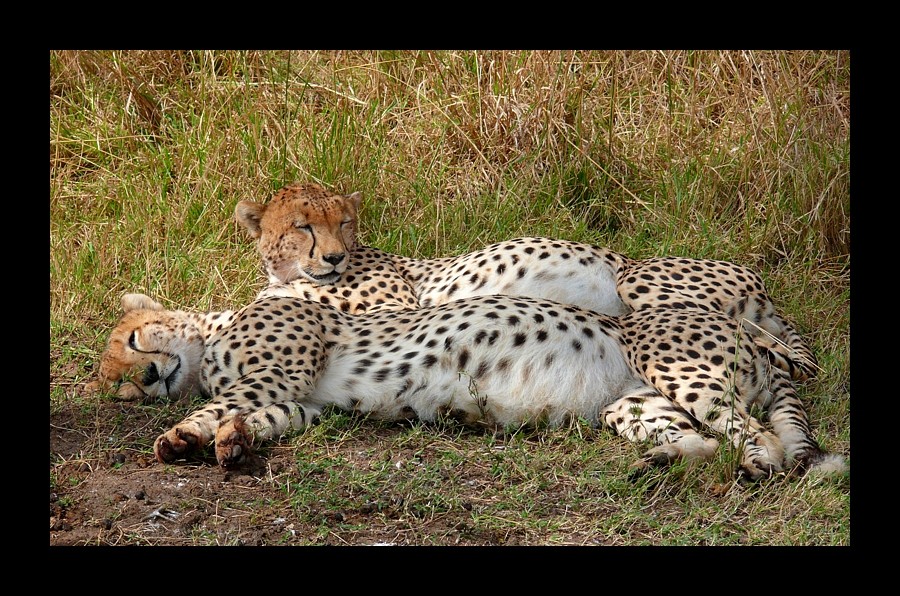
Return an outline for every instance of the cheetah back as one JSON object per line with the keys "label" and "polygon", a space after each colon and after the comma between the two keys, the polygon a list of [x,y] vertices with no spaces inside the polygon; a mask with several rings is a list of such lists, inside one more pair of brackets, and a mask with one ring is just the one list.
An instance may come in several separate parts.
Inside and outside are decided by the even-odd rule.
{"label": "cheetah back", "polygon": [[768,357],[778,366],[789,372],[794,380],[805,380],[815,376],[818,365],[813,352],[797,330],[777,312],[760,276],[748,268],[726,261],[677,257],[659,257],[639,261],[632,260],[618,272],[616,283],[619,295],[627,306],[636,310],[655,307],[684,308],[720,311],[744,325],[757,343],[768,350]]}

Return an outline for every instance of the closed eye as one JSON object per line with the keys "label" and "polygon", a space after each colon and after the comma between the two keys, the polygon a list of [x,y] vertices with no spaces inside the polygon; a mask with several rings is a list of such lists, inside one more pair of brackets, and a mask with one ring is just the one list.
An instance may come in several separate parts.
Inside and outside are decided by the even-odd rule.
{"label": "closed eye", "polygon": [[139,351],[137,347],[135,342],[136,336],[136,331],[133,330],[130,335],[128,341],[128,345],[132,350]]}
{"label": "closed eye", "polygon": [[304,224],[296,223],[295,226],[298,229],[303,230],[307,232],[312,233],[312,228],[309,224]]}

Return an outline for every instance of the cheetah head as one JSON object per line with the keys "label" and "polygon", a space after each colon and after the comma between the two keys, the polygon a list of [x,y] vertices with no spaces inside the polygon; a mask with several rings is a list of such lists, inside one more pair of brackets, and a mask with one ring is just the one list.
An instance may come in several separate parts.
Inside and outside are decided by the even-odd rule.
{"label": "cheetah head", "polygon": [[347,267],[350,251],[356,247],[357,214],[362,195],[358,192],[348,195],[332,194],[317,184],[293,184],[281,188],[267,204],[244,200],[238,203],[235,210],[235,218],[257,242],[257,246],[270,283],[289,282],[303,278],[320,285],[335,284]]}
{"label": "cheetah head", "polygon": [[141,398],[180,398],[203,393],[200,378],[200,372],[205,350],[204,338],[194,323],[183,311],[170,311],[143,294],[126,294],[122,299],[123,315],[109,337],[106,348],[101,358],[98,380],[88,385],[88,391],[108,390],[116,383],[121,383],[116,393],[119,398],[130,400]]}

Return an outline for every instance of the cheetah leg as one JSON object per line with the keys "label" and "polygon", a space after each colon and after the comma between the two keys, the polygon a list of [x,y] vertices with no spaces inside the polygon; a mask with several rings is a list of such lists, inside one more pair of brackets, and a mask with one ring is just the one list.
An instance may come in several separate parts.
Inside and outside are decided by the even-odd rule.
{"label": "cheetah leg", "polygon": [[158,461],[166,463],[185,457],[208,444],[212,439],[219,422],[225,411],[225,407],[222,403],[212,402],[202,409],[195,412],[190,415],[171,429],[157,438],[154,444],[154,452]]}
{"label": "cheetah leg", "polygon": [[215,450],[218,463],[226,468],[238,465],[251,453],[253,444],[263,440],[276,438],[280,436],[290,427],[298,429],[308,425],[320,415],[320,410],[306,405],[302,405],[291,401],[274,404],[253,412],[230,416],[222,420],[215,437]]}
{"label": "cheetah leg", "polygon": [[[767,429],[755,418],[750,415],[744,402],[738,394],[738,389],[729,386],[727,379],[721,378],[716,382],[706,382],[699,387],[692,384],[682,384],[670,389],[670,397],[702,424],[710,429],[727,437],[731,444],[741,452],[741,472],[746,478],[755,481],[783,469],[784,455],[784,448],[778,437]],[[674,376],[694,374],[695,366],[685,365],[690,370],[679,374],[679,366],[672,366]]]}
{"label": "cheetah leg", "polygon": [[[258,439],[279,436],[291,421],[291,417],[277,416],[277,412],[305,406],[297,405],[311,392],[312,382],[306,375],[298,376],[287,375],[280,367],[267,367],[255,370],[241,377],[201,409],[197,410],[164,434],[159,436],[154,445],[154,451],[158,460],[165,463],[188,455],[197,449],[205,446],[217,436],[223,437],[222,455],[217,451],[217,459],[223,457],[230,462],[226,452],[246,451],[253,442],[251,429]],[[310,413],[312,409],[306,405],[304,412]],[[225,425],[219,434],[220,425]],[[241,422],[234,421],[237,416]],[[282,425],[282,419],[288,421]]]}
{"label": "cheetah leg", "polygon": [[801,357],[799,356],[788,347],[774,338],[762,333],[763,334],[753,336],[754,343],[764,349],[768,360],[772,365],[787,372],[793,380],[800,382],[805,381],[809,379],[813,376],[808,369],[801,364]]}
{"label": "cheetah leg", "polygon": [[600,418],[605,424],[630,441],[637,442],[651,440],[656,446],[647,451],[642,457],[631,465],[631,474],[640,474],[652,466],[665,465],[678,459],[706,459],[712,457],[719,444],[714,438],[704,438],[697,432],[695,423],[687,412],[650,386],[639,391],[627,394],[601,411]]}
{"label": "cheetah leg", "polygon": [[807,413],[787,372],[773,367],[770,371],[770,378],[768,416],[773,430],[784,446],[787,461],[798,467],[800,472],[840,473],[846,470],[846,465],[842,456],[825,452],[814,438],[809,423]]}
{"label": "cheetah leg", "polygon": [[777,313],[771,301],[759,296],[746,296],[725,306],[726,313],[740,323],[754,338],[755,343],[767,349],[769,358],[772,364],[788,372],[795,381],[804,381],[815,377],[817,373],[818,363],[811,349],[793,326]]}

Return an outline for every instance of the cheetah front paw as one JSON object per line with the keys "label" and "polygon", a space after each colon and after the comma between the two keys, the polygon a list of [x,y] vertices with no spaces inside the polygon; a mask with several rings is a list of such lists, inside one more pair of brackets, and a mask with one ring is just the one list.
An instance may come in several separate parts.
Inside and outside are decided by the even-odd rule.
{"label": "cheetah front paw", "polygon": [[699,435],[688,435],[681,438],[677,441],[656,446],[650,449],[638,460],[629,467],[629,476],[636,477],[653,467],[666,466],[679,459],[690,460],[702,460],[711,458],[718,447],[718,441],[712,438],[704,438]]}
{"label": "cheetah front paw", "polygon": [[[145,397],[145,393],[132,382],[123,382],[116,390],[114,394],[117,399],[124,401],[135,401]],[[88,395],[99,393],[111,393],[114,383],[107,380],[100,379],[85,383],[82,387],[83,394]]]}
{"label": "cheetah front paw", "polygon": [[654,448],[647,452],[640,458],[631,464],[628,469],[628,477],[632,479],[637,479],[652,469],[667,465],[672,461],[670,455],[664,452],[658,451]]}
{"label": "cheetah front paw", "polygon": [[101,392],[108,390],[109,385],[106,381],[98,379],[84,383],[81,387],[83,393],[88,395]]}
{"label": "cheetah front paw", "polygon": [[147,397],[143,390],[141,390],[138,386],[131,382],[126,382],[121,384],[115,394],[118,399],[125,401],[133,401],[142,400]]}
{"label": "cheetah front paw", "polygon": [[629,478],[636,479],[652,469],[668,466],[682,456],[682,451],[675,444],[667,443],[669,444],[660,445],[650,449],[646,452],[636,461],[629,466],[628,473]]}
{"label": "cheetah front paw", "polygon": [[195,450],[203,444],[202,437],[198,434],[190,431],[182,427],[176,427],[157,437],[154,446],[154,452],[158,461],[164,463],[168,463],[180,458],[184,457]]}
{"label": "cheetah front paw", "polygon": [[235,467],[244,461],[252,452],[253,437],[242,416],[239,415],[222,423],[216,433],[215,450],[218,463],[224,468]]}

